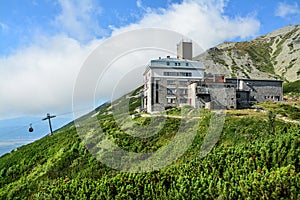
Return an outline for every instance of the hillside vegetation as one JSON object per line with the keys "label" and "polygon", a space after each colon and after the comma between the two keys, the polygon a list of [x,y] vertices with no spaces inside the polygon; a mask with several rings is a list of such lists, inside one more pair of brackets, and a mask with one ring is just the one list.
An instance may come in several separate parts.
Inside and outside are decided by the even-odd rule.
{"label": "hillside vegetation", "polygon": [[[277,118],[273,118],[269,113],[257,112],[253,110],[227,111],[224,127],[220,139],[210,153],[205,157],[200,157],[200,152],[203,141],[207,134],[211,117],[214,113],[207,110],[196,111],[196,115],[201,116],[197,125],[197,133],[192,143],[187,151],[170,165],[160,170],[142,173],[131,173],[114,170],[106,166],[96,159],[86,148],[78,135],[74,124],[70,124],[54,133],[28,145],[21,147],[17,150],[5,155],[0,158],[0,199],[141,199],[281,199],[300,199],[300,189],[300,125],[285,122]],[[132,96],[127,95],[114,102],[113,106],[106,104],[96,109],[98,121],[106,135],[116,144],[124,149],[134,152],[153,152],[169,143],[174,137],[183,119],[171,117],[180,114],[181,108],[168,111],[169,116],[144,117],[139,116],[126,122],[127,129],[121,129],[117,124],[115,118],[111,112],[115,105],[129,98],[130,106],[129,112],[134,113],[134,108],[140,105],[140,99],[136,98],[137,90]],[[151,121],[157,121],[160,128],[159,133],[147,138],[139,138],[129,135],[126,131],[136,131],[135,127],[147,127]],[[93,115],[89,114],[80,119],[88,123],[87,134],[96,133],[90,121]],[[277,106],[268,106],[275,113],[279,111]],[[165,123],[161,123],[163,118]]]}
{"label": "hillside vegetation", "polygon": [[284,84],[283,87],[283,92],[286,94],[290,93],[295,94],[295,93],[300,94],[300,80],[297,80],[297,81],[289,83]]}

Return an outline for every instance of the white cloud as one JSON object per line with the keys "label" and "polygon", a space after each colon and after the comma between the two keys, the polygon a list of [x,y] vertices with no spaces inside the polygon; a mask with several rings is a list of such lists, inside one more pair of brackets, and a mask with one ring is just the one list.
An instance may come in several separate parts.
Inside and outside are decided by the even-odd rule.
{"label": "white cloud", "polygon": [[[0,58],[0,117],[12,117],[10,115],[17,115],[40,114],[70,111],[72,104],[73,87],[81,66],[87,57],[102,41],[94,39],[100,35],[102,31],[96,18],[99,16],[99,10],[92,1],[67,1],[59,0],[62,9],[61,14],[56,17],[54,21],[57,27],[61,27],[62,34],[51,36],[42,36],[34,39],[31,45],[26,48],[19,49],[16,53],[7,57]],[[152,27],[166,29],[178,32],[192,39],[205,49],[221,42],[239,37],[244,38],[255,36],[259,29],[260,25],[259,21],[252,16],[238,16],[234,18],[225,15],[224,11],[226,4],[224,0],[204,1],[187,0],[182,3],[178,3],[170,4],[167,9],[146,9],[144,17],[138,22],[118,29],[114,27],[112,36],[115,36],[123,32],[136,29]],[[117,82],[113,79],[109,79],[110,76],[114,78],[114,73],[124,74],[131,70],[132,74],[125,77],[126,80],[135,80],[138,75],[141,78],[135,84],[142,84],[141,71],[129,68],[133,66],[141,66],[143,62],[147,63],[150,54],[157,56],[156,52],[152,52],[144,57],[137,52],[128,59],[122,58],[122,68],[125,69],[120,71],[114,70],[108,77],[108,81],[102,84],[105,86],[105,91],[100,92],[103,98],[110,97],[108,92],[113,90],[111,82]],[[133,87],[131,83],[121,85],[122,90],[128,86]],[[142,2],[138,0],[137,3],[142,7]],[[101,65],[99,63],[99,70],[103,70]],[[177,47],[174,41],[174,52]],[[118,44],[115,49],[119,49]]]}
{"label": "white cloud", "polygon": [[151,7],[145,7],[143,4],[142,0],[137,0],[136,2],[136,6],[146,12],[151,12],[152,11]]}
{"label": "white cloud", "polygon": [[205,49],[206,49],[224,41],[236,38],[240,38],[244,39],[248,37],[252,37],[256,35],[260,27],[260,22],[252,16],[243,17],[239,16],[232,18],[224,14],[224,9],[226,5],[225,1],[221,0],[205,1],[187,0],[180,4],[176,3],[170,5],[168,9],[149,10],[143,19],[137,23],[131,24],[125,27],[114,30],[113,34],[118,34],[122,32],[139,28],[152,27],[168,29],[181,33],[191,38]]}
{"label": "white cloud", "polygon": [[21,50],[15,54],[8,57],[0,58],[0,108],[0,115],[8,114],[12,115],[33,114],[50,112],[49,110],[56,111],[70,111],[71,107],[73,86],[83,60],[96,45],[95,42],[85,46],[81,46],[76,40],[70,38],[65,35],[58,35],[50,38],[41,38],[35,43],[25,49]]}
{"label": "white cloud", "polygon": [[300,10],[297,3],[295,2],[292,4],[288,4],[283,2],[279,2],[275,12],[276,17],[277,16],[282,17],[284,18],[290,15],[300,14]]}
{"label": "white cloud", "polygon": [[10,147],[14,145],[24,145],[24,144],[32,142],[34,140],[13,140],[11,141],[0,141],[0,147]]}
{"label": "white cloud", "polygon": [[58,0],[61,7],[61,14],[55,18],[54,23],[60,30],[66,33],[72,37],[80,41],[88,41],[95,38],[96,35],[104,35],[105,31],[100,28],[98,17],[101,13],[101,9],[94,0],[87,0],[83,1],[79,0]]}
{"label": "white cloud", "polygon": [[143,6],[142,5],[142,1],[141,0],[137,0],[136,3],[136,4],[138,8],[142,8]]}
{"label": "white cloud", "polygon": [[8,31],[9,29],[8,25],[7,25],[4,23],[0,22],[0,30],[4,32]]}

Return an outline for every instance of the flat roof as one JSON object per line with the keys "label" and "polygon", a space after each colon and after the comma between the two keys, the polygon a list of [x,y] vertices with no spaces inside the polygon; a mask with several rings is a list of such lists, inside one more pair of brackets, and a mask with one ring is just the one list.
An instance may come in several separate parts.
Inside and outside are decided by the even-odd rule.
{"label": "flat roof", "polygon": [[[151,68],[164,68],[164,69],[168,68],[172,69],[191,70],[195,70],[199,69],[201,70],[205,70],[205,67],[203,63],[202,62],[190,60],[167,57],[167,58],[152,59],[146,67],[144,74]],[[183,65],[175,65],[172,63],[180,63]],[[189,63],[189,65],[187,66],[183,64],[185,63]],[[169,66],[167,63],[168,61],[170,64]]]}

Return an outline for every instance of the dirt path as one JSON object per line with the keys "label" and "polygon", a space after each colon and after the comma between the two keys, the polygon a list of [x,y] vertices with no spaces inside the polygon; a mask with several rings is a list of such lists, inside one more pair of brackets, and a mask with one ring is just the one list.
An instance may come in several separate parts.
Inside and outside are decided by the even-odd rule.
{"label": "dirt path", "polygon": [[[160,116],[172,118],[177,118],[179,119],[186,118],[185,116],[177,115],[170,115],[156,114],[141,114],[141,117],[158,117]],[[199,119],[202,117],[190,117],[189,118]]]}
{"label": "dirt path", "polygon": [[[276,115],[276,119],[278,119],[288,123],[300,124],[300,121],[288,119],[287,117],[279,116],[281,115]],[[265,110],[260,110],[260,112],[267,113],[267,111]]]}
{"label": "dirt path", "polygon": [[289,123],[300,124],[300,121],[288,119],[288,118],[280,116],[276,116],[276,118]]}

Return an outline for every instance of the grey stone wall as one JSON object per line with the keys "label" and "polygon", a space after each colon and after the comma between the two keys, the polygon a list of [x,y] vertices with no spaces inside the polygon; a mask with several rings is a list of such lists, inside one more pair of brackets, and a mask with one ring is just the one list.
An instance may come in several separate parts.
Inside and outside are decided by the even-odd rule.
{"label": "grey stone wall", "polygon": [[[191,81],[198,81],[198,79],[179,78],[167,77],[153,77],[151,81],[153,84],[152,89],[154,90],[151,94],[152,104],[152,108],[150,112],[162,111],[166,108],[173,107],[178,107],[182,105],[188,105],[188,86]],[[168,99],[175,99],[173,100],[169,100],[169,102],[168,103]],[[173,93],[169,93],[172,89]]]}
{"label": "grey stone wall", "polygon": [[277,101],[282,101],[283,94],[282,87],[282,82],[272,81],[267,81],[261,80],[263,81],[251,80],[244,80],[240,82],[240,88],[243,90],[250,91],[250,101],[253,102],[263,102],[268,100]]}
{"label": "grey stone wall", "polygon": [[207,83],[207,84],[199,86],[197,86],[197,90],[196,90],[198,94],[197,96],[196,107],[199,108],[220,109],[236,109],[237,105],[236,104],[236,90],[233,84],[217,83]]}
{"label": "grey stone wall", "polygon": [[265,80],[245,79],[238,79],[240,80],[234,79],[226,79],[226,82],[229,82],[235,84],[237,89],[240,90],[245,91],[249,91],[250,93],[250,102],[263,102],[268,100],[277,101],[282,101],[283,97],[282,85],[282,81],[272,80]]}

